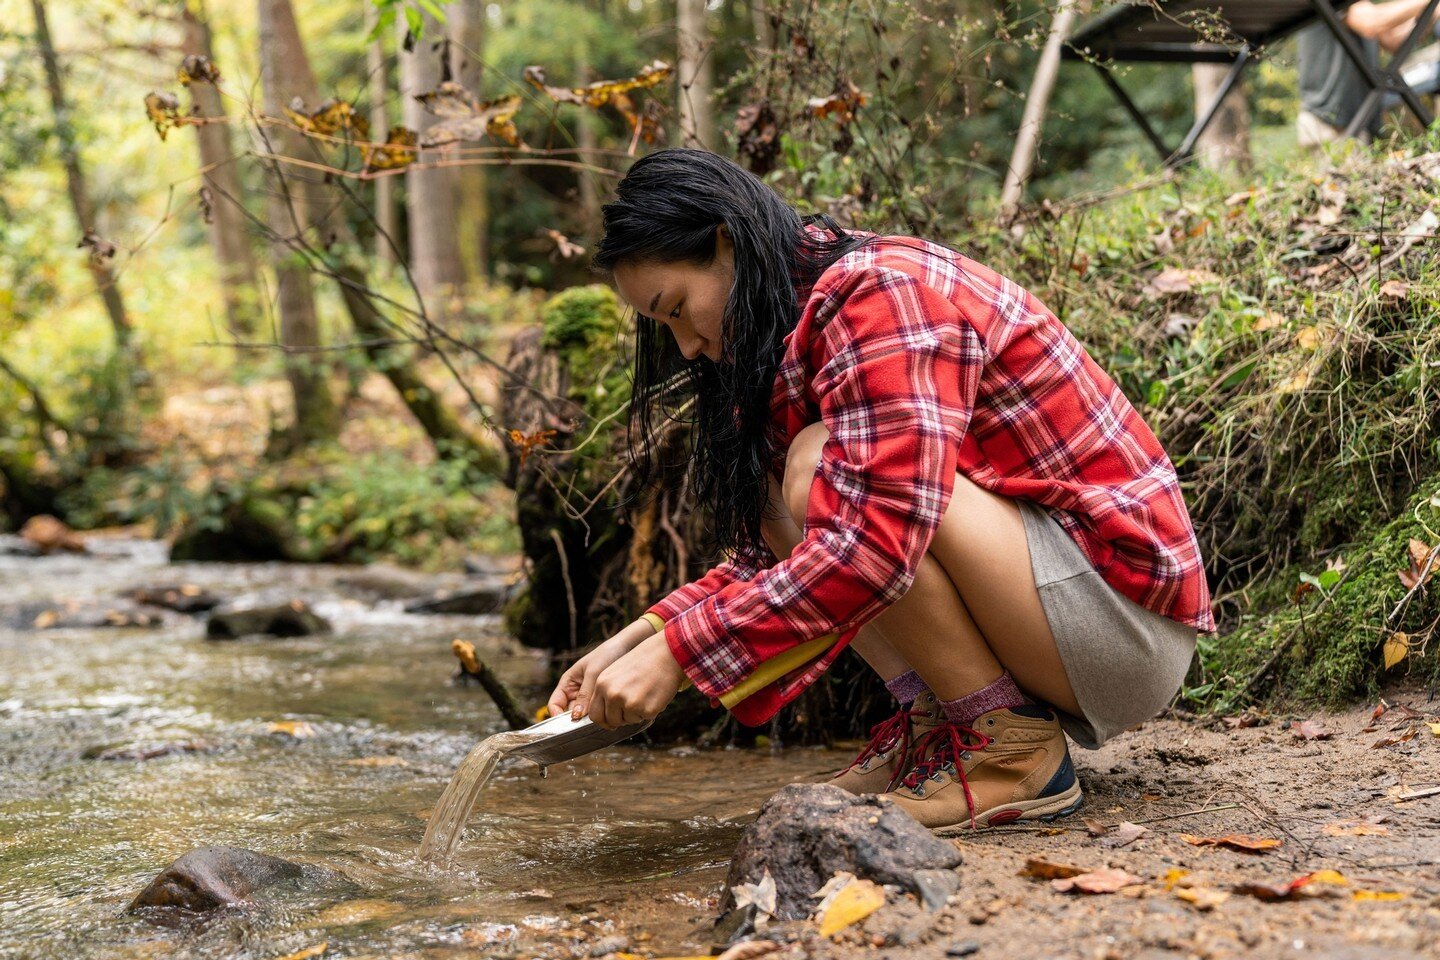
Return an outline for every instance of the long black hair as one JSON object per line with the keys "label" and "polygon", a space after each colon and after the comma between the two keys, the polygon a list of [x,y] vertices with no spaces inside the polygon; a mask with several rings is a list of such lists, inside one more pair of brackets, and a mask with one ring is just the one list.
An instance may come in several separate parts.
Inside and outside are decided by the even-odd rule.
{"label": "long black hair", "polygon": [[[852,235],[824,214],[803,217],[767,184],[731,160],[703,150],[677,148],[658,151],[635,162],[617,186],[615,199],[602,207],[604,235],[593,258],[593,267],[608,274],[620,263],[685,262],[707,265],[715,258],[718,226],[726,225],[734,248],[734,283],[725,307],[720,348],[724,361],[685,360],[672,336],[661,335],[658,322],[638,314],[632,392],[627,437],[633,492],[621,506],[628,509],[645,495],[655,471],[655,412],[660,410],[662,422],[676,416],[679,408],[693,401],[688,461],[689,487],[698,506],[709,514],[716,548],[749,559],[764,556],[761,523],[768,496],[768,470],[780,452],[770,421],[770,399],[786,336],[797,325],[802,307],[798,299],[833,262],[875,237]],[[823,226],[825,233],[805,229],[810,223]]]}

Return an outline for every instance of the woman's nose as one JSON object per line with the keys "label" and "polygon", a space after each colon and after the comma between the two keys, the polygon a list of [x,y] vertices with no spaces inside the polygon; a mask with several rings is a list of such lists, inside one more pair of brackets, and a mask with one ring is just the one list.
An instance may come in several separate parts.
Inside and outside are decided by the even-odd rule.
{"label": "woman's nose", "polygon": [[699,337],[689,341],[688,345],[680,347],[682,354],[687,361],[693,361],[701,354],[703,343]]}

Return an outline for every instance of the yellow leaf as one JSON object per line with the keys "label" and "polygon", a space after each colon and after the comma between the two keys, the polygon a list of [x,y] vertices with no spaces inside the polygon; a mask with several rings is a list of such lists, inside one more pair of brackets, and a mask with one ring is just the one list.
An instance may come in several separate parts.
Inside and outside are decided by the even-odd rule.
{"label": "yellow leaf", "polygon": [[1401,632],[1397,632],[1387,639],[1383,647],[1383,653],[1384,669],[1389,670],[1404,660],[1409,651],[1409,638],[1407,634]]}
{"label": "yellow leaf", "polygon": [[1319,334],[1314,326],[1307,326],[1298,331],[1295,338],[1297,345],[1304,349],[1313,350],[1319,345]]}
{"label": "yellow leaf", "polygon": [[533,720],[537,723],[549,718],[549,712],[548,705],[539,707],[535,712]]}
{"label": "yellow leaf", "polygon": [[1311,884],[1321,883],[1321,884],[1344,885],[1349,885],[1349,880],[1337,871],[1329,869],[1324,869],[1311,873],[1308,877],[1307,882]]}
{"label": "yellow leaf", "polygon": [[1286,322],[1285,316],[1272,311],[1265,314],[1256,320],[1253,327],[1254,331],[1263,331],[1283,326]]}
{"label": "yellow leaf", "polygon": [[315,731],[312,725],[304,721],[278,721],[268,724],[267,732],[274,734],[282,734],[301,739],[313,736]]}
{"label": "yellow leaf", "polygon": [[1281,393],[1292,393],[1301,391],[1309,386],[1311,378],[1310,370],[1303,368],[1289,376],[1278,385],[1277,391]]}
{"label": "yellow leaf", "polygon": [[864,919],[885,904],[885,892],[872,881],[856,879],[850,882],[837,893],[824,913],[819,919],[821,936],[831,936]]}
{"label": "yellow leaf", "polygon": [[1177,868],[1170,868],[1161,878],[1165,888],[1168,891],[1173,889],[1189,876],[1189,871]]}
{"label": "yellow leaf", "polygon": [[1358,890],[1353,892],[1352,898],[1357,901],[1397,901],[1405,898],[1406,894],[1402,892],[1394,891],[1378,891]]}
{"label": "yellow leaf", "polygon": [[1434,736],[1440,737],[1440,722],[1428,722],[1426,724]]}
{"label": "yellow leaf", "polygon": [[356,925],[397,915],[404,909],[401,904],[381,900],[369,899],[353,901],[337,904],[321,912],[315,919],[315,924],[323,927]]}
{"label": "yellow leaf", "polygon": [[389,755],[378,755],[351,759],[343,761],[344,765],[359,767],[370,767],[374,768],[383,767],[406,766],[406,761],[401,757]]}
{"label": "yellow leaf", "polygon": [[277,960],[309,960],[322,956],[328,948],[328,940],[318,944],[284,956]]}

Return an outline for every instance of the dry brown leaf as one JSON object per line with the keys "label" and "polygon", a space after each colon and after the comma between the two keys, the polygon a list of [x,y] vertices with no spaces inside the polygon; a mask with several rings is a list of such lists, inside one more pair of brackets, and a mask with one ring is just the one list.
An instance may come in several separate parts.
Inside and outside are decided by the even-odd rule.
{"label": "dry brown leaf", "polygon": [[1384,815],[1363,819],[1356,819],[1333,822],[1325,825],[1322,832],[1328,836],[1354,836],[1373,835],[1386,836],[1390,834],[1389,828],[1380,824],[1380,820],[1384,819]]}
{"label": "dry brown leaf", "polygon": [[1334,896],[1336,891],[1316,888],[1321,887],[1347,885],[1348,881],[1344,876],[1333,870],[1321,870],[1295,878],[1287,883],[1275,885],[1256,882],[1248,882],[1235,885],[1232,889],[1236,892],[1269,902],[1296,899],[1304,897]]}
{"label": "dry brown leaf", "polygon": [[1216,274],[1208,270],[1195,268],[1168,268],[1150,280],[1143,289],[1144,295],[1153,300],[1164,296],[1187,293],[1197,286],[1220,282],[1221,278]]}
{"label": "dry brown leaf", "polygon": [[1306,326],[1297,331],[1295,338],[1296,345],[1307,350],[1315,350],[1318,346],[1320,342],[1320,338],[1318,330],[1313,326]]}
{"label": "dry brown leaf", "polygon": [[1409,741],[1415,738],[1419,732],[1419,727],[1412,726],[1399,735],[1383,737],[1372,744],[1371,749],[1385,748]]}
{"label": "dry brown leaf", "polygon": [[1256,320],[1253,329],[1256,331],[1263,331],[1284,326],[1287,322],[1285,317],[1278,313],[1272,311],[1265,314]]}
{"label": "dry brown leaf", "polygon": [[1283,840],[1235,834],[1218,837],[1205,837],[1180,833],[1179,838],[1185,842],[1197,846],[1221,846],[1247,853],[1259,853],[1283,846]]}
{"label": "dry brown leaf", "polygon": [[1382,284],[1379,293],[1382,299],[1396,302],[1408,299],[1410,287],[1408,283],[1397,279],[1391,279]]}
{"label": "dry brown leaf", "polygon": [[451,646],[452,653],[456,656],[465,672],[472,674],[478,674],[480,670],[479,662],[474,644],[462,639],[454,639]]}
{"label": "dry brown leaf", "polygon": [[1291,726],[1291,734],[1298,738],[1305,740],[1324,740],[1333,738],[1334,731],[1325,728],[1319,721],[1305,720]]}
{"label": "dry brown leaf", "polygon": [[1173,892],[1176,897],[1191,904],[1201,911],[1209,911],[1227,900],[1232,895],[1228,892],[1199,887],[1176,888]]}
{"label": "dry brown leaf", "polygon": [[1038,858],[1030,857],[1018,875],[1025,877],[1050,880],[1075,877],[1087,872],[1084,868],[1063,864],[1055,863]]}
{"label": "dry brown leaf", "polygon": [[185,57],[177,71],[177,80],[184,86],[188,86],[193,83],[217,83],[221,78],[219,69],[207,55],[190,54]]}
{"label": "dry brown leaf", "polygon": [[370,172],[401,169],[413,163],[417,157],[417,135],[413,129],[398,125],[390,128],[385,143],[368,142],[360,144],[361,153],[365,171]]}
{"label": "dry brown leaf", "polygon": [[408,766],[407,761],[397,756],[384,755],[356,758],[343,761],[344,765],[357,767],[374,768],[397,767]]}
{"label": "dry brown leaf", "polygon": [[766,940],[755,940],[735,944],[731,946],[718,956],[715,960],[750,960],[776,952],[780,949],[780,945],[774,941]]}
{"label": "dry brown leaf", "polygon": [[1074,876],[1051,879],[1052,888],[1061,892],[1080,892],[1090,894],[1114,893],[1126,887],[1142,883],[1142,878],[1133,875],[1122,869],[1108,867]]}
{"label": "dry brown leaf", "polygon": [[1117,848],[1127,845],[1149,832],[1148,828],[1128,821],[1122,821],[1115,828],[1113,832],[1101,840],[1101,844],[1108,847]]}
{"label": "dry brown leaf", "polygon": [[856,111],[868,101],[868,95],[862,91],[852,82],[847,80],[837,85],[836,91],[829,96],[812,98],[807,101],[807,108],[813,116],[821,119],[832,116],[842,125],[852,122]]}

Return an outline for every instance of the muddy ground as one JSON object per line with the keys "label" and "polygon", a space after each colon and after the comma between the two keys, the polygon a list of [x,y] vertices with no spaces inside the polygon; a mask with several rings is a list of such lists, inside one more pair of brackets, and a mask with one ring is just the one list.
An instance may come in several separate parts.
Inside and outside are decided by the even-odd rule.
{"label": "muddy ground", "polygon": [[[1033,957],[1039,958],[1284,957],[1402,958],[1440,956],[1440,793],[1406,801],[1401,798],[1440,785],[1440,727],[1430,728],[1439,706],[1419,684],[1398,684],[1385,691],[1388,713],[1373,723],[1374,703],[1337,713],[1278,714],[1261,718],[1265,725],[1230,729],[1214,718],[1161,718],[1115,738],[1098,751],[1074,751],[1087,798],[1082,812],[1052,826],[1014,826],[954,839],[964,855],[960,890],[940,912],[927,913],[908,895],[892,893],[886,907],[831,939],[820,938],[811,924],[780,924],[768,932],[778,942],[796,939],[774,957],[850,958]],[[689,891],[671,890],[654,915],[607,927],[599,951],[625,940],[627,950],[650,956],[711,953],[701,908],[684,917],[672,907],[688,902],[711,905],[723,872],[698,873]],[[1048,880],[1022,876],[1030,858],[1088,869],[1119,867],[1139,880],[1114,894],[1059,893]],[[1244,884],[1280,885],[1323,869],[1338,872],[1298,888],[1295,900],[1268,902],[1234,888]],[[1181,834],[1215,838],[1238,834],[1280,842],[1260,853],[1187,843]],[[1101,825],[1140,823],[1148,831],[1123,846],[1118,832],[1096,836],[1086,821]],[[651,928],[678,927],[687,921],[698,925],[687,935],[646,940]],[[580,956],[592,953],[584,939],[571,949]]]}

